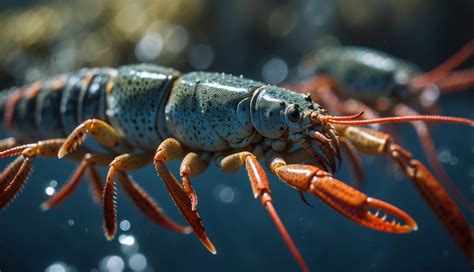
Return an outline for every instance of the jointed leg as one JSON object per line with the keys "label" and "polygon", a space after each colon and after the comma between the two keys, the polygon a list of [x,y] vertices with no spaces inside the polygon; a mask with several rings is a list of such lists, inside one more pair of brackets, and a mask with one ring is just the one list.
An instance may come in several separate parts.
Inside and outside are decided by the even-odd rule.
{"label": "jointed leg", "polygon": [[17,194],[25,183],[32,168],[34,157],[56,157],[57,152],[64,141],[64,139],[51,139],[31,144],[14,147],[1,152],[0,153],[0,158],[17,155],[20,155],[16,160],[7,166],[0,176],[0,200],[0,209],[5,208]]}
{"label": "jointed leg", "polygon": [[129,148],[127,144],[116,130],[104,121],[96,119],[89,119],[77,127],[67,138],[63,145],[60,149],[58,153],[58,157],[61,158],[67,154],[75,150],[78,145],[82,143],[88,133],[100,144],[107,148],[111,148],[123,150],[128,150]]}
{"label": "jointed leg", "polygon": [[[114,237],[117,227],[116,221],[115,190],[115,177],[118,176],[121,184],[130,197],[141,211],[153,221],[158,223],[172,230],[183,233],[187,233],[188,229],[178,225],[166,217],[156,203],[134,182],[126,175],[126,171],[139,168],[149,163],[153,157],[148,154],[124,154],[115,158],[111,163],[101,197],[104,214],[104,229],[106,238],[110,240]],[[103,146],[117,150],[128,150],[129,146],[115,129],[105,122],[97,119],[89,119],[77,127],[68,137],[58,152],[58,157],[60,158],[68,154],[76,149],[78,145],[82,143],[87,133],[90,133],[95,140]],[[101,185],[98,174],[93,167],[89,167],[92,187],[95,196]],[[72,186],[79,181],[73,179],[70,184]],[[84,168],[79,168],[80,174],[84,172]]]}
{"label": "jointed leg", "polygon": [[196,153],[188,153],[184,158],[181,165],[180,170],[180,175],[182,179],[183,183],[183,190],[187,193],[191,200],[192,206],[192,210],[196,211],[197,205],[197,197],[194,189],[191,184],[189,177],[197,176],[201,174],[206,170],[208,166],[207,162],[203,161]]}
{"label": "jointed leg", "polygon": [[[437,154],[435,146],[431,137],[426,123],[422,122],[409,122],[414,127],[417,134],[419,138],[429,165],[433,168],[435,172],[439,177],[444,186],[455,198],[459,200],[462,205],[468,208],[471,212],[474,211],[474,207],[473,203],[466,198],[459,190],[451,179],[450,179],[445,170],[437,158]],[[403,104],[399,104],[394,108],[394,112],[396,116],[420,115],[419,113],[414,110]]]}
{"label": "jointed leg", "polygon": [[420,89],[431,83],[433,83],[441,78],[454,69],[460,65],[473,55],[474,55],[474,40],[472,40],[467,43],[458,51],[444,62],[437,67],[426,73],[415,77],[410,84],[415,88]]}
{"label": "jointed leg", "polygon": [[162,210],[144,190],[129,176],[124,173],[126,172],[119,171],[117,173],[121,187],[126,191],[128,195],[138,208],[150,219],[157,224],[162,225],[170,230],[186,234],[191,232],[191,227],[185,227],[178,225],[171,220],[162,213]]}
{"label": "jointed leg", "polygon": [[103,198],[104,231],[107,239],[111,240],[115,235],[117,227],[116,216],[116,202],[115,204],[116,193],[115,178],[118,177],[121,184],[140,210],[154,222],[156,222],[171,230],[183,233],[188,233],[189,231],[186,227],[182,227],[175,223],[164,215],[156,203],[134,182],[127,176],[126,171],[137,169],[147,164],[152,160],[152,156],[149,154],[124,154],[119,156],[118,156],[110,163],[102,198]]}
{"label": "jointed leg", "polygon": [[353,145],[360,151],[368,154],[383,155],[390,157],[398,163],[407,176],[411,178],[422,195],[438,218],[444,225],[467,257],[472,261],[474,257],[473,250],[473,239],[471,230],[469,224],[455,203],[428,170],[417,160],[413,159],[411,153],[391,141],[390,137],[386,134],[365,128],[356,127],[335,126],[340,136],[350,140]]}
{"label": "jointed leg", "polygon": [[104,184],[102,183],[101,178],[95,166],[93,164],[92,166],[88,168],[89,177],[88,177],[90,184],[90,188],[93,200],[98,204],[102,204],[102,196],[103,188]]}
{"label": "jointed leg", "polygon": [[[113,159],[115,155],[109,154],[93,154],[87,153],[81,161],[81,162],[67,183],[55,194],[41,205],[41,209],[45,211],[57,205],[71,194],[75,189],[79,183],[86,170],[93,172],[95,174],[90,176],[90,182],[94,185],[93,190],[100,190],[100,195],[102,192],[102,187],[95,165],[106,165],[110,163]],[[93,196],[96,201],[97,192],[93,192]],[[94,188],[98,186],[101,188]],[[98,182],[101,185],[97,185]]]}
{"label": "jointed leg", "polygon": [[[173,175],[166,167],[165,163],[172,160],[184,158],[184,151],[179,142],[175,139],[169,138],[161,143],[156,152],[154,159],[154,165],[156,170],[163,181],[176,205],[191,226],[202,243],[211,253],[216,254],[216,250],[206,233],[200,216],[196,209],[196,197],[188,179],[188,185],[181,185]],[[189,159],[189,163],[183,163],[180,170],[181,176],[187,178],[187,177],[199,174],[206,169],[201,167],[194,155],[189,155],[195,157]],[[196,168],[192,167],[196,164]]]}
{"label": "jointed leg", "polygon": [[273,205],[273,201],[271,196],[271,192],[267,177],[262,167],[255,156],[249,152],[242,152],[233,154],[226,157],[219,159],[218,164],[221,169],[225,172],[234,172],[238,170],[245,164],[249,177],[255,199],[260,196],[262,204],[267,210],[270,216],[291,252],[295,258],[302,271],[308,271],[308,268],[304,260],[285,227],[278,215]]}

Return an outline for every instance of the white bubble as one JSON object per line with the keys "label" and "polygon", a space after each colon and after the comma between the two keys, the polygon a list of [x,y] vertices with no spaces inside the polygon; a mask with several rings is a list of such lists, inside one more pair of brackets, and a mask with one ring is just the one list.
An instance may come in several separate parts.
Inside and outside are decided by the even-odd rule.
{"label": "white bubble", "polygon": [[136,270],[142,270],[146,268],[147,266],[147,260],[145,256],[142,254],[138,253],[133,255],[129,258],[128,263],[131,269]]}
{"label": "white bubble", "polygon": [[219,193],[219,196],[222,201],[226,203],[231,203],[234,199],[235,194],[233,189],[231,187],[227,187],[227,186],[221,189]]}
{"label": "white bubble", "polygon": [[189,57],[189,63],[196,69],[200,70],[208,68],[212,63],[214,58],[214,54],[213,50],[210,46],[199,44],[201,45],[197,45],[192,48]]}
{"label": "white bubble", "polygon": [[135,239],[134,236],[130,235],[121,234],[119,237],[119,242],[124,245],[130,246],[134,244],[135,243]]}
{"label": "white bubble", "polygon": [[61,262],[56,262],[52,264],[45,269],[45,272],[66,272],[68,271],[67,266],[65,263]]}
{"label": "white bubble", "polygon": [[70,219],[68,221],[68,225],[71,226],[73,226],[75,224],[74,220]]}
{"label": "white bubble", "polygon": [[163,46],[163,42],[162,38],[160,34],[156,32],[151,32],[153,33],[148,33],[140,40],[136,46],[135,51],[136,56],[139,61],[148,62],[155,60],[161,52]]}
{"label": "white bubble", "polygon": [[186,29],[180,26],[175,26],[171,28],[170,28],[166,35],[165,36],[165,49],[173,53],[178,53],[180,52],[187,46],[189,38],[188,31],[187,33]]}
{"label": "white bubble", "polygon": [[445,149],[440,150],[438,154],[438,158],[441,163],[447,163],[451,161],[452,157],[450,151],[448,149],[444,148]]}
{"label": "white bubble", "polygon": [[224,184],[217,184],[213,189],[213,194],[216,199],[224,203],[229,204],[233,203],[238,202],[239,198],[239,190],[230,186],[228,186]]}
{"label": "white bubble", "polygon": [[281,83],[287,77],[288,73],[288,67],[285,61],[279,58],[271,58],[263,65],[262,70],[262,75],[263,81],[268,82],[266,83],[276,84]]}
{"label": "white bubble", "polygon": [[128,231],[130,229],[131,225],[129,221],[127,220],[122,220],[119,224],[120,229],[123,231]]}
{"label": "white bubble", "polygon": [[439,87],[433,84],[426,86],[425,88],[421,93],[420,98],[420,102],[423,106],[428,108],[434,105],[438,99],[441,93]]}
{"label": "white bubble", "polygon": [[125,268],[125,264],[123,260],[120,256],[112,255],[104,258],[99,265],[100,266],[100,270],[104,271],[115,272],[120,272]]}
{"label": "white bubble", "polygon": [[52,196],[55,192],[55,188],[50,186],[48,186],[47,188],[46,186],[45,192],[48,196]]}

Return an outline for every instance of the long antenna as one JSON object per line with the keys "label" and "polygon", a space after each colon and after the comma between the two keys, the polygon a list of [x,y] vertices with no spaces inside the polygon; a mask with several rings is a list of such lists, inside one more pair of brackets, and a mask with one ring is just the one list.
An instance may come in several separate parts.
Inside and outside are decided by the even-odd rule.
{"label": "long antenna", "polygon": [[442,123],[450,123],[463,125],[470,126],[474,126],[474,120],[466,118],[458,117],[445,116],[433,115],[420,115],[416,116],[407,116],[393,117],[379,118],[367,120],[339,120],[327,115],[327,118],[324,118],[324,121],[329,124],[349,125],[356,126],[360,126],[374,124],[394,123],[407,122],[420,121]]}

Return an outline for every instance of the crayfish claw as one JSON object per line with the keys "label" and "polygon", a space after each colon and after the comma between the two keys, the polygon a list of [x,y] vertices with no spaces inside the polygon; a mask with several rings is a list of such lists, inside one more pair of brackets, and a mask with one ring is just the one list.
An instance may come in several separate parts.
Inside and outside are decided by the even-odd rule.
{"label": "crayfish claw", "polygon": [[310,192],[321,198],[325,202],[346,217],[363,226],[377,231],[400,234],[417,230],[417,224],[409,215],[400,209],[386,202],[373,198],[369,197],[352,187],[330,176],[323,177],[314,179],[310,188]]}
{"label": "crayfish claw", "polygon": [[391,233],[406,233],[417,230],[417,224],[408,214],[396,207],[383,201],[373,198],[367,196],[361,192],[343,182],[333,178],[331,174],[315,166],[307,165],[286,165],[276,169],[276,173],[284,182],[298,190],[310,192],[332,207],[344,216],[361,225],[374,230]]}
{"label": "crayfish claw", "polygon": [[[408,214],[396,207],[386,202],[368,196],[367,201],[367,207],[378,210],[374,215],[369,209],[367,212],[367,217],[375,217],[382,221],[383,221],[383,225],[380,225],[381,228],[376,230],[397,233],[407,233],[413,231],[417,231],[418,227],[416,223]],[[406,223],[403,224],[396,219],[400,219]],[[390,214],[393,220],[387,220]],[[387,230],[382,229],[382,228],[389,226]],[[380,211],[384,214],[380,217]],[[391,227],[394,226],[395,228]]]}

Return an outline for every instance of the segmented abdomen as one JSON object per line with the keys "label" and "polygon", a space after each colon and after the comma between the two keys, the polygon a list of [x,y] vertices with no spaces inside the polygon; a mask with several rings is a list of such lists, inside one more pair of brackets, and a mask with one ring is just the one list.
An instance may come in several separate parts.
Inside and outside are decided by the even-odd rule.
{"label": "segmented abdomen", "polygon": [[39,80],[22,87],[14,87],[0,92],[0,112],[3,125],[10,131],[17,140],[27,142],[50,138],[65,137],[80,123],[90,118],[98,118],[103,120],[105,116],[105,96],[107,87],[112,86],[111,81],[116,73],[116,69],[103,68],[101,69],[83,69],[75,73],[61,75],[44,80]]}

